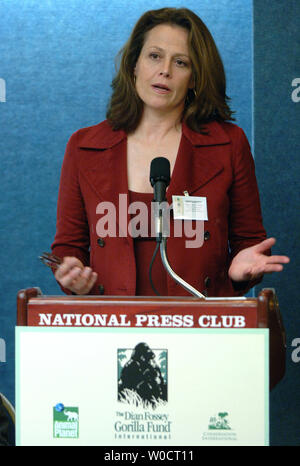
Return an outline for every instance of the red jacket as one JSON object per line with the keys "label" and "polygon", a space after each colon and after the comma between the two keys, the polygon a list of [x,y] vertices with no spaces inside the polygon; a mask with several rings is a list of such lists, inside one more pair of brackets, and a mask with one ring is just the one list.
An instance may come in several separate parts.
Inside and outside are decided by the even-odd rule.
{"label": "red jacket", "polygon": [[[245,293],[253,283],[235,286],[228,277],[228,270],[232,257],[244,248],[259,243],[267,237],[262,224],[260,205],[253,160],[245,134],[239,127],[230,123],[211,122],[207,126],[207,135],[196,133],[183,124],[181,141],[166,200],[171,204],[173,195],[183,195],[184,190],[194,196],[203,196],[207,197],[208,219],[205,223],[205,240],[201,248],[185,248],[186,237],[170,237],[167,242],[168,257],[173,270],[181,277],[201,292],[205,291],[210,296],[233,296]],[[106,120],[98,125],[82,129],[73,134],[68,143],[62,169],[58,201],[57,230],[52,249],[54,254],[60,257],[75,256],[98,273],[98,281],[89,294],[122,295],[135,295],[136,285],[136,271],[133,241],[132,237],[123,232],[115,237],[98,238],[96,230],[100,215],[96,213],[97,205],[102,202],[112,202],[116,209],[117,228],[130,221],[128,210],[119,214],[119,193],[128,194],[126,150],[127,140],[125,131],[113,131]],[[168,276],[168,292],[169,296],[190,295]]]}

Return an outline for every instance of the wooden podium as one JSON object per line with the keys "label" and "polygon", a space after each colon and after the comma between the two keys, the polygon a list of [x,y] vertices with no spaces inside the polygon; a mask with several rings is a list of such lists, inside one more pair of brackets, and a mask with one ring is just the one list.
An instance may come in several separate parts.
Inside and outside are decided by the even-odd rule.
{"label": "wooden podium", "polygon": [[270,390],[283,378],[285,371],[286,343],[285,333],[275,292],[273,289],[263,289],[256,298],[211,298],[201,299],[193,297],[130,297],[110,296],[106,297],[90,296],[44,296],[39,288],[31,288],[18,291],[17,298],[17,326],[57,327],[109,327],[170,328],[200,328],[208,330],[221,328],[230,329],[256,328],[269,329],[269,360]]}

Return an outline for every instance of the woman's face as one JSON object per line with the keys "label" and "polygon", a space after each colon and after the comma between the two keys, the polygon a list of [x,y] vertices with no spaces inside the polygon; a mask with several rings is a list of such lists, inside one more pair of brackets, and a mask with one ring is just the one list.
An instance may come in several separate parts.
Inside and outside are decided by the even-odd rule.
{"label": "woman's face", "polygon": [[144,103],[144,108],[166,113],[176,109],[181,113],[183,111],[185,99],[189,88],[193,88],[192,67],[188,46],[188,32],[182,27],[166,24],[162,24],[155,27],[148,32],[134,71],[136,79],[136,89],[139,96]]}

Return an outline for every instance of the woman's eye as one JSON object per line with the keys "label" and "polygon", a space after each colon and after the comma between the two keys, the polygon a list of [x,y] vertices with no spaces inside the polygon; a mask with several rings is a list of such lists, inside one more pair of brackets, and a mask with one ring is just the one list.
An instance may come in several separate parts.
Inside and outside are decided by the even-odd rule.
{"label": "woman's eye", "polygon": [[181,59],[177,59],[176,62],[177,65],[181,67],[185,67],[189,65],[188,64],[182,60]]}
{"label": "woman's eye", "polygon": [[150,53],[150,58],[155,59],[153,60],[157,60],[159,58],[159,54],[155,53]]}

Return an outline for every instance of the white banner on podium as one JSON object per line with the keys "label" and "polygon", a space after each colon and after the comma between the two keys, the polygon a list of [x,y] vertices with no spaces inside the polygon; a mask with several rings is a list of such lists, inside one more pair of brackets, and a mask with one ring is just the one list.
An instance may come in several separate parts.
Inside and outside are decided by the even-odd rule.
{"label": "white banner on podium", "polygon": [[16,327],[16,411],[17,445],[91,445],[140,446],[253,445],[269,445],[269,372],[268,329],[188,329],[90,328]]}

